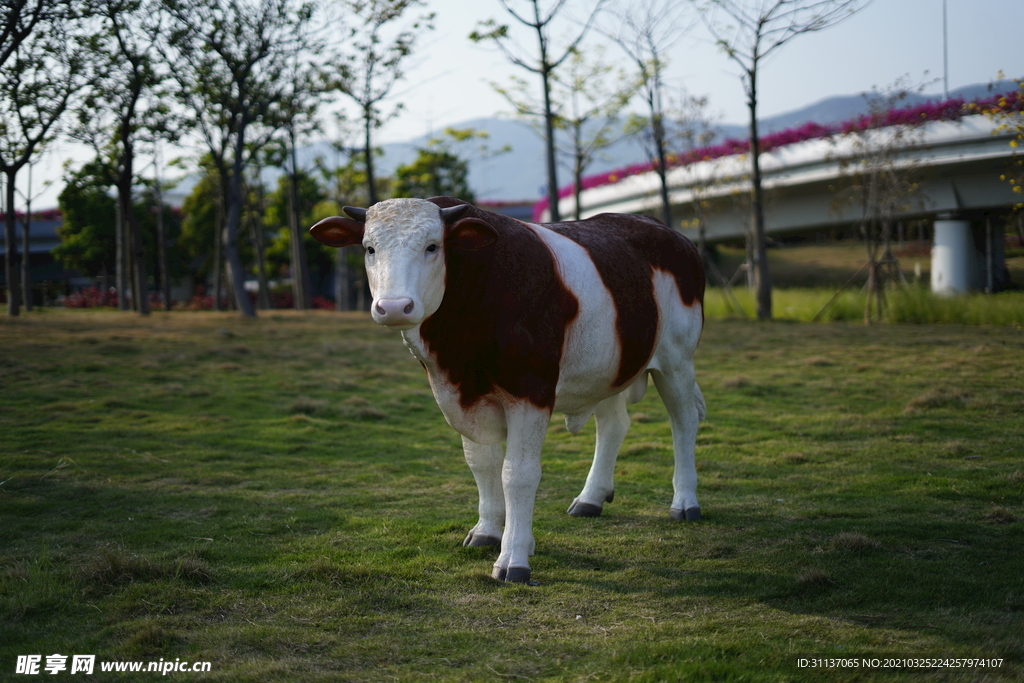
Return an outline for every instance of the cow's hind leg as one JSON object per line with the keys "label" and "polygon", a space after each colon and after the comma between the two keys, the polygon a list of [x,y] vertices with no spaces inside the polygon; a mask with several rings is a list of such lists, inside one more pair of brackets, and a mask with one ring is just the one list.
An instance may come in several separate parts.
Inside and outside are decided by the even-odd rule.
{"label": "cow's hind leg", "polygon": [[674,458],[674,471],[673,480],[674,496],[669,515],[677,521],[695,521],[701,518],[701,509],[696,495],[697,479],[695,464],[695,452],[698,424],[703,412],[703,398],[695,380],[692,362],[684,362],[667,371],[656,371],[651,373],[669,415],[673,438]]}
{"label": "cow's hind leg", "polygon": [[463,437],[463,444],[466,460],[473,474],[478,488],[479,498],[478,510],[479,518],[478,523],[470,530],[463,543],[465,547],[500,546],[505,517],[505,504],[502,483],[503,450],[500,444],[482,445]]}
{"label": "cow's hind leg", "polygon": [[604,502],[612,502],[614,495],[614,467],[619,450],[630,425],[630,420],[626,408],[626,392],[622,392],[599,403],[595,411],[597,436],[594,459],[584,487],[579,496],[575,498],[568,510],[569,515],[581,517],[595,517],[601,514]]}

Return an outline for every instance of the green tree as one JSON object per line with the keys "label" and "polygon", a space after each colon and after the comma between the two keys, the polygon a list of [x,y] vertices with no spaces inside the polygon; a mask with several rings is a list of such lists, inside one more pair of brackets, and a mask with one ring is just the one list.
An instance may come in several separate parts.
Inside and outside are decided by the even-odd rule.
{"label": "green tree", "polygon": [[114,181],[114,171],[104,160],[93,160],[65,177],[65,187],[58,196],[58,203],[62,216],[62,223],[57,230],[61,243],[53,249],[53,255],[67,268],[77,270],[87,275],[101,278],[105,290],[109,276],[115,271],[116,252],[115,215],[115,200],[109,195],[109,189]]}
{"label": "green tree", "polygon": [[[3,76],[0,80],[0,171],[5,177],[5,270],[7,281],[7,314],[16,317],[20,310],[21,295],[19,277],[21,258],[16,241],[16,216],[15,189],[18,173],[36,158],[40,150],[54,138],[58,123],[86,83],[90,74],[82,45],[91,26],[81,15],[85,4],[71,1],[52,4],[46,9],[26,1],[5,4],[1,13],[0,52]],[[33,14],[37,8],[41,14]]]}
{"label": "green tree", "polygon": [[453,196],[475,204],[475,195],[469,185],[469,162],[458,155],[453,149],[453,143],[458,144],[475,138],[484,139],[489,135],[485,132],[466,129],[447,128],[444,132],[445,137],[436,137],[428,140],[425,147],[418,148],[416,160],[396,168],[393,197],[415,197],[426,198],[436,196]]}
{"label": "green tree", "polygon": [[[285,0],[259,0],[253,3],[236,0],[163,0],[173,22],[168,41],[178,68],[174,70],[179,98],[189,111],[219,173],[224,213],[223,238],[230,290],[243,316],[254,317],[256,312],[245,290],[239,235],[245,198],[244,175],[253,157],[289,119],[294,102],[294,71],[296,55],[307,49],[314,6]],[[220,245],[219,231],[214,240]],[[215,270],[221,259],[216,258]]]}
{"label": "green tree", "polygon": [[[156,19],[161,16],[157,2],[153,0],[106,0],[97,5],[100,29],[90,42],[92,58],[96,63],[98,76],[91,85],[83,106],[78,111],[79,121],[75,136],[95,143],[100,140],[109,147],[116,171],[116,181],[126,249],[131,257],[131,270],[134,275],[131,284],[135,306],[141,315],[149,315],[147,264],[144,244],[155,240],[143,238],[139,220],[134,209],[133,188],[138,180],[134,169],[139,140],[166,131],[169,111],[158,89],[166,78],[166,70],[160,57],[157,43],[162,27]],[[119,299],[123,309],[126,300],[123,296]]]}
{"label": "green tree", "polygon": [[362,124],[363,141],[361,145],[369,205],[379,202],[379,192],[374,166],[373,132],[402,109],[401,102],[388,112],[382,110],[381,103],[390,96],[395,85],[404,77],[403,64],[411,54],[421,31],[432,29],[433,14],[420,15],[391,37],[389,33],[409,8],[425,5],[423,0],[342,0],[341,4],[359,21],[349,29],[349,38],[346,42],[352,52],[342,57],[333,86],[357,104]]}
{"label": "green tree", "polygon": [[[293,278],[295,274],[291,257],[292,239],[289,215],[292,210],[293,179],[288,175],[281,175],[278,180],[277,188],[267,196],[267,206],[263,221],[264,227],[275,235],[264,253],[268,271],[277,277],[286,274]],[[326,197],[324,190],[314,175],[299,168],[294,178],[299,210],[299,224],[309,227],[315,222],[314,210]],[[302,246],[306,262],[319,273],[329,272],[333,268],[334,250],[319,243],[308,234],[308,230],[303,230]]]}
{"label": "green tree", "polygon": [[[116,259],[115,200],[109,192],[116,185],[117,170],[108,159],[98,158],[85,164],[76,171],[67,171],[65,185],[57,199],[62,215],[62,223],[58,228],[59,245],[53,249],[53,255],[67,267],[100,279],[104,290],[115,269]],[[155,227],[158,203],[153,188],[147,188],[136,196],[133,209],[139,219],[144,251],[147,256],[146,271],[152,273],[160,272],[157,256]],[[177,246],[180,230],[180,216],[164,205],[163,215],[167,236],[172,245],[169,249],[167,258],[170,277],[178,277],[186,272],[185,256]]]}

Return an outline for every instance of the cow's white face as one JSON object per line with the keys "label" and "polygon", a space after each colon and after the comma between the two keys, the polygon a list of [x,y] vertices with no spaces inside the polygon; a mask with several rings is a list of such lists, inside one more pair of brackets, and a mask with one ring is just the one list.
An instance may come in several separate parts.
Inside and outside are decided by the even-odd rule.
{"label": "cow's white face", "polygon": [[373,299],[371,314],[376,323],[400,330],[411,329],[436,312],[444,296],[445,278],[444,240],[445,228],[437,206],[425,200],[405,198],[385,200],[367,209],[362,245],[365,249],[365,266]]}
{"label": "cow's white face", "polygon": [[471,207],[465,203],[441,209],[435,204],[421,199],[403,198],[386,200],[366,209],[344,207],[348,215],[325,218],[310,229],[312,236],[323,244],[334,247],[344,247],[361,243],[365,250],[364,262],[373,299],[371,313],[375,322],[402,331],[414,328],[437,311],[444,297],[446,274],[445,250],[449,248],[471,251],[487,248],[499,238],[493,226],[479,217],[459,218]]}

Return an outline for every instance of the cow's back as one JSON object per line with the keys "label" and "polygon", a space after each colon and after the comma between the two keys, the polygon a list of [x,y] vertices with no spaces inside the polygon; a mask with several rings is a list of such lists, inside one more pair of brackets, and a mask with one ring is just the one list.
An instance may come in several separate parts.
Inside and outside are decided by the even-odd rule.
{"label": "cow's back", "polygon": [[616,316],[615,327],[621,350],[619,366],[614,386],[623,386],[644,369],[654,350],[658,332],[658,307],[655,295],[653,278],[655,271],[662,271],[674,279],[683,305],[689,307],[703,302],[705,274],[696,248],[690,240],[656,220],[643,215],[601,214],[582,221],[547,224],[543,226],[576,242],[586,250],[614,304]]}

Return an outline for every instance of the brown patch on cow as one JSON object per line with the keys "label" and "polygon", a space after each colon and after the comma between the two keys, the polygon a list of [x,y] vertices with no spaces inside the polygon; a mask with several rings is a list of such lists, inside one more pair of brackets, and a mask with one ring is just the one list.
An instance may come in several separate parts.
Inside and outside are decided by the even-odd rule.
{"label": "brown patch on cow", "polygon": [[582,221],[549,224],[545,226],[582,245],[589,254],[614,302],[616,313],[616,328],[621,351],[619,368],[613,386],[618,387],[630,381],[646,366],[653,354],[658,331],[658,314],[653,287],[653,270],[658,269],[674,277],[683,303],[687,306],[703,301],[705,282],[704,270],[696,248],[691,241],[653,218],[641,215],[600,214]]}
{"label": "brown patch on cow", "polygon": [[[578,312],[578,302],[559,277],[551,251],[533,231],[518,221],[470,206],[456,226],[472,225],[471,218],[489,225],[499,239],[479,248],[464,248],[458,238],[445,243],[446,280],[444,297],[438,310],[421,324],[420,336],[449,382],[459,390],[461,406],[468,408],[498,389],[542,408],[553,408],[566,330]],[[436,197],[429,200],[442,208],[465,203],[451,197]]]}

